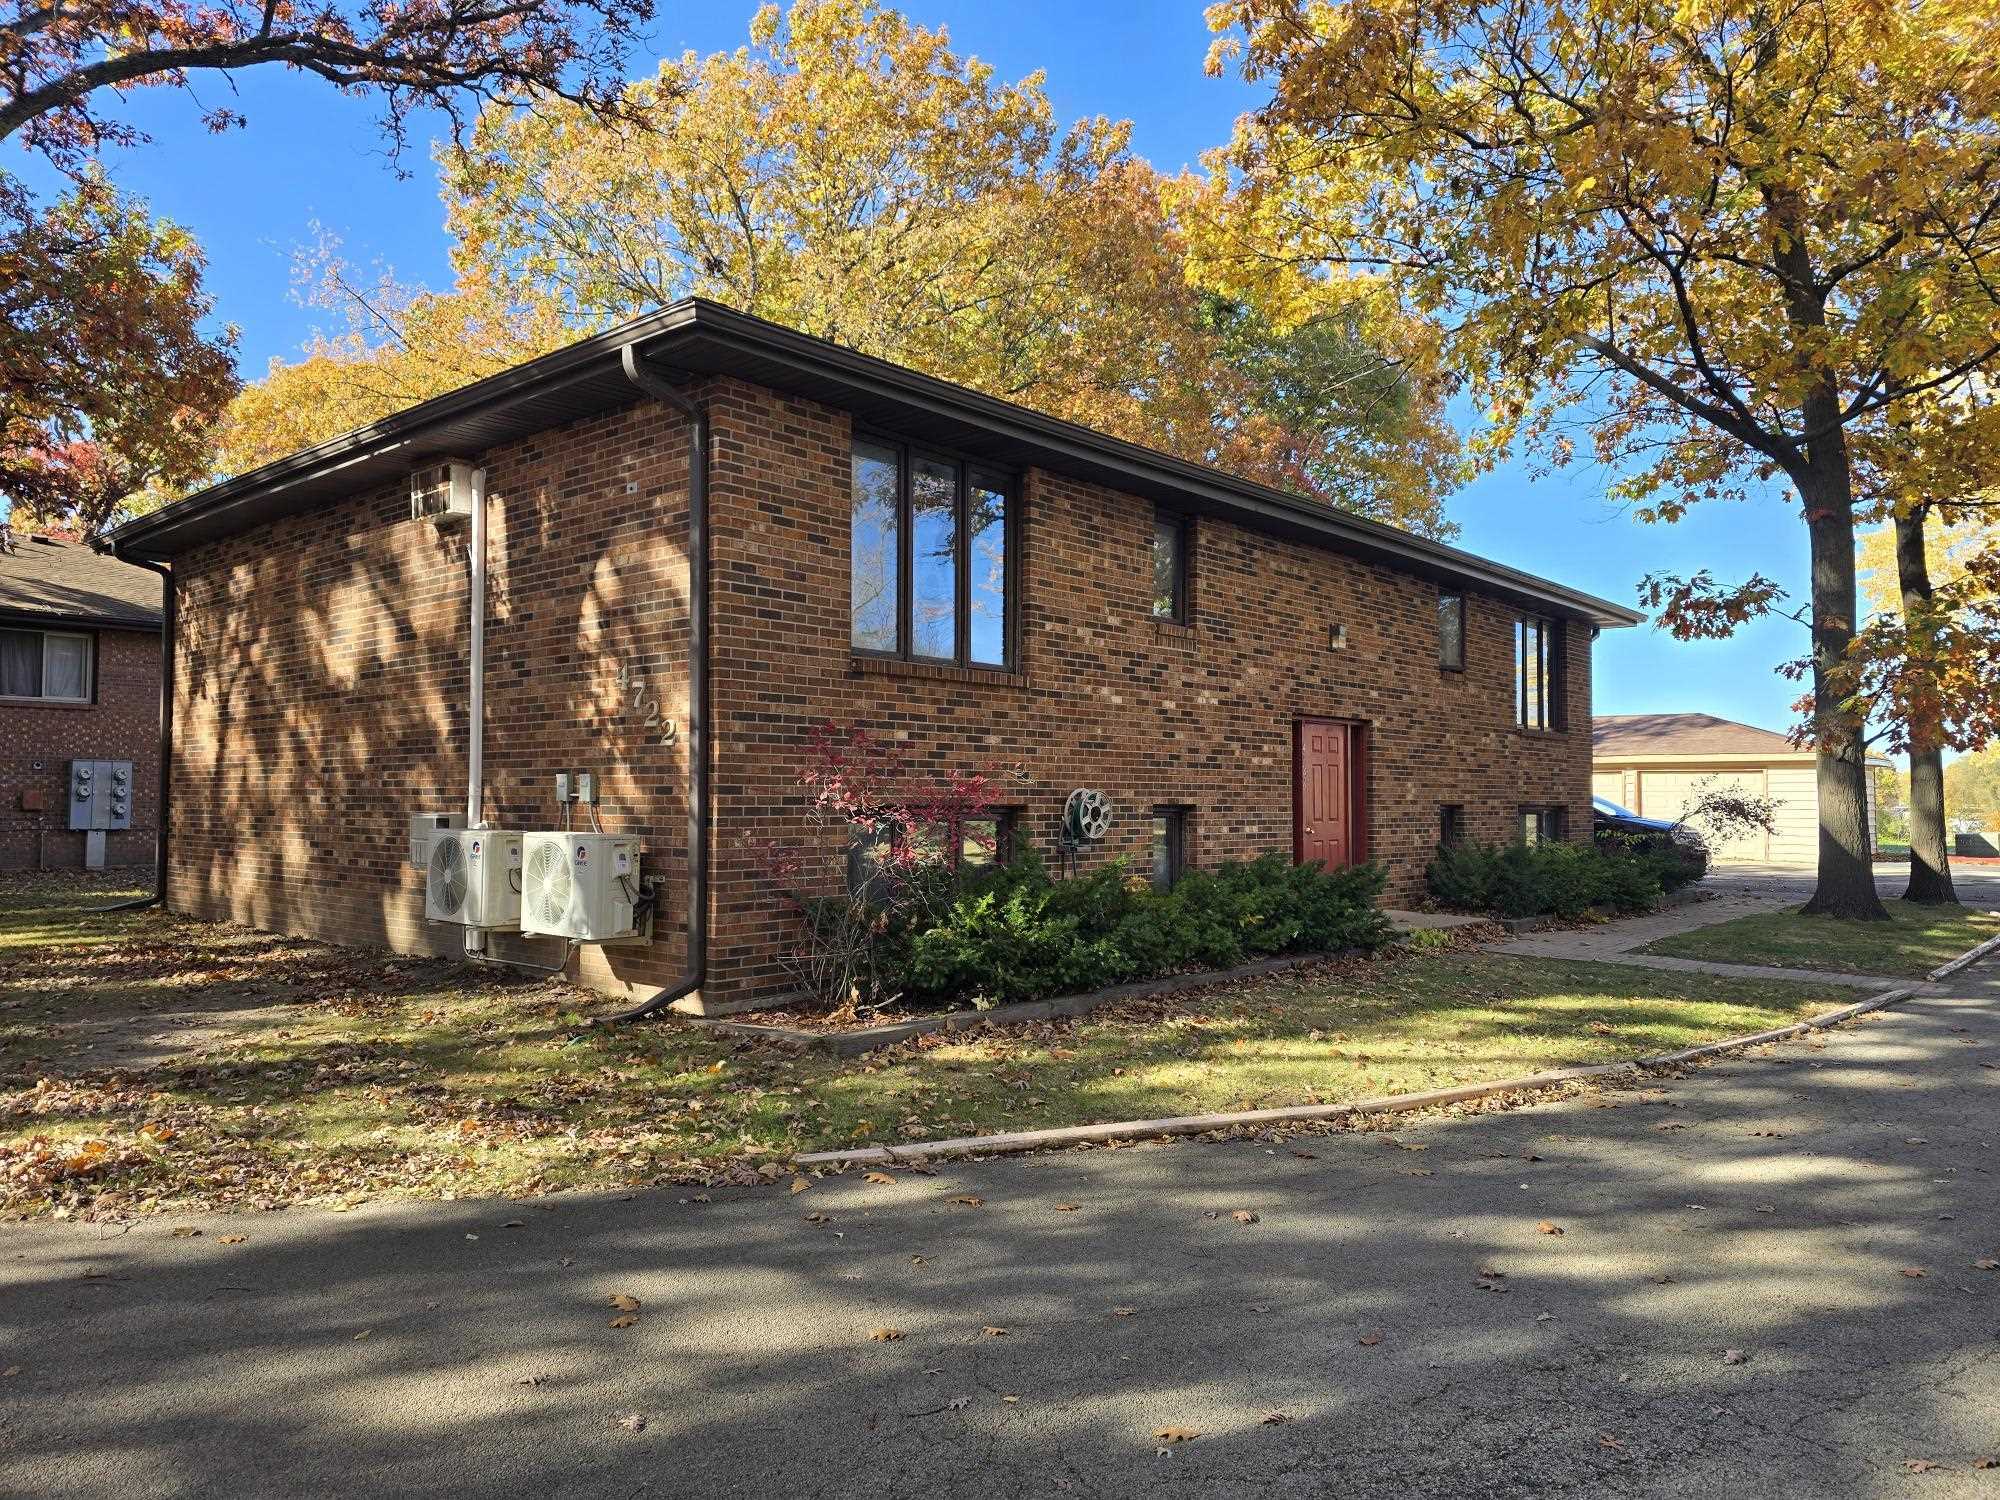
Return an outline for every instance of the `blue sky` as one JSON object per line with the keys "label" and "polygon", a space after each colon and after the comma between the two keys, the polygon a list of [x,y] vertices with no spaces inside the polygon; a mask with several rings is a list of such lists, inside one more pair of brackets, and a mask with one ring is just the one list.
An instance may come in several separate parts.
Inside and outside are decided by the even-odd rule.
{"label": "blue sky", "polygon": [[[426,144],[415,145],[395,174],[365,101],[346,99],[313,81],[258,69],[237,79],[234,105],[250,117],[249,128],[217,137],[200,129],[193,105],[160,89],[135,95],[129,114],[155,140],[112,158],[115,180],[197,234],[207,251],[218,317],[240,327],[244,373],[254,378],[273,356],[292,356],[321,316],[294,301],[289,273],[294,248],[312,241],[315,223],[338,236],[355,264],[387,263],[405,280],[448,283],[447,242]],[[1201,151],[1226,139],[1234,118],[1258,98],[1243,82],[1203,75],[1208,40],[1200,0],[1118,0],[1114,4],[1020,0],[1001,6],[964,0],[904,0],[903,9],[920,23],[948,25],[957,51],[978,55],[1011,79],[1041,67],[1059,115],[1131,118],[1136,149],[1163,169],[1194,163]],[[1780,495],[1749,503],[1710,502],[1676,526],[1643,525],[1605,499],[1608,475],[1588,467],[1537,480],[1517,465],[1482,478],[1451,503],[1465,547],[1623,603],[1647,571],[1709,568],[1726,580],[1759,570],[1802,594],[1806,575],[1804,528]],[[1702,710],[1782,730],[1797,689],[1772,671],[1804,648],[1801,628],[1783,620],[1751,626],[1730,642],[1683,645],[1648,627],[1605,633],[1596,653],[1595,708],[1602,713]],[[740,0],[665,1],[637,72],[658,56],[741,46],[754,5]],[[197,92],[210,105],[229,99],[230,84],[197,77]],[[28,162],[8,167],[45,184]]]}

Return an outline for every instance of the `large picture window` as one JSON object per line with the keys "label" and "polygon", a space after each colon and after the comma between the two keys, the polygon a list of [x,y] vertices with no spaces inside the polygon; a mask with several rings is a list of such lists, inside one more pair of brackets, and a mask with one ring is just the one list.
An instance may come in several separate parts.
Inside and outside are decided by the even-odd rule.
{"label": "large picture window", "polygon": [[1563,727],[1562,646],[1561,626],[1556,622],[1525,616],[1516,622],[1515,642],[1516,708],[1518,725],[1532,729],[1559,729]]}
{"label": "large picture window", "polygon": [[858,439],[854,446],[850,576],[851,644],[855,650],[924,661],[1003,667],[1012,665],[1012,510],[1007,483],[998,475],[898,444]]}
{"label": "large picture window", "polygon": [[90,702],[92,695],[92,637],[84,634],[0,629],[0,697],[44,699],[61,702]]}

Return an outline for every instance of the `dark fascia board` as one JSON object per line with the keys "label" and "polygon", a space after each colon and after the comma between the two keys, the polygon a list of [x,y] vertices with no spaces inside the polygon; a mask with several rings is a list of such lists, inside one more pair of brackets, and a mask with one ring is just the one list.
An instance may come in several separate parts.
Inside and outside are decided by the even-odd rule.
{"label": "dark fascia board", "polygon": [[[125,558],[168,559],[187,547],[311,505],[345,474],[361,482],[379,482],[382,464],[402,454],[413,464],[453,449],[453,427],[477,420],[486,445],[553,425],[534,403],[564,396],[607,409],[639,399],[617,371],[623,348],[635,345],[650,364],[686,375],[745,373],[743,378],[804,393],[833,406],[846,401],[893,409],[919,427],[980,436],[1011,451],[1017,462],[1099,480],[1196,514],[1211,514],[1431,578],[1610,627],[1637,625],[1645,617],[1630,609],[1422,537],[1082,427],[700,299],[691,298],[219,484],[114,530],[104,548]],[[517,409],[519,430],[505,429],[504,408]]]}
{"label": "dark fascia board", "polygon": [[137,633],[158,634],[162,628],[161,617],[138,618],[71,612],[25,610],[0,606],[0,628],[15,628],[49,630],[77,629],[130,631]]}

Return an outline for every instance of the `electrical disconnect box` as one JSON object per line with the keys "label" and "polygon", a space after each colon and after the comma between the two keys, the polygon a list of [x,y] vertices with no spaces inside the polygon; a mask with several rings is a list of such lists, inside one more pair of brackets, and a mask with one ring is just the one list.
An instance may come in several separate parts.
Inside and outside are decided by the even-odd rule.
{"label": "electrical disconnect box", "polygon": [[71,830],[94,831],[116,831],[130,829],[133,794],[133,766],[130,760],[76,760],[71,762],[71,772],[68,826]]}

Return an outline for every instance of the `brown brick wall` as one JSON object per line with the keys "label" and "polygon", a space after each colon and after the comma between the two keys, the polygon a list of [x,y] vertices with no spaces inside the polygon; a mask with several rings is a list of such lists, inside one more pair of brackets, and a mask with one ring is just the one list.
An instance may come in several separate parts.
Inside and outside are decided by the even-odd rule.
{"label": "brown brick wall", "polygon": [[[68,830],[70,764],[73,759],[132,760],[135,780],[130,830],[107,832],[106,859],[108,865],[145,866],[153,862],[157,816],[160,640],[157,633],[125,630],[96,631],[96,701],[85,705],[0,699],[0,869],[83,867],[86,834]],[[38,793],[45,810],[33,811],[22,804]]]}
{"label": "brown brick wall", "polygon": [[[824,718],[904,738],[922,765],[1020,768],[1023,829],[1044,843],[1072,786],[1101,786],[1123,813],[1100,857],[1143,854],[1152,804],[1190,803],[1198,863],[1291,847],[1291,731],[1301,715],[1366,721],[1371,853],[1389,864],[1394,899],[1416,896],[1443,802],[1464,802],[1477,836],[1509,837],[1522,803],[1564,803],[1577,830],[1589,828],[1589,628],[1570,626],[1567,732],[1525,735],[1512,727],[1512,611],[1495,600],[1470,599],[1466,673],[1437,668],[1433,584],[1205,519],[1195,525],[1193,628],[1156,625],[1149,614],[1151,503],[1041,471],[1023,476],[1018,671],[946,673],[852,659],[847,618],[849,425],[845,414],[734,381],[714,381],[711,395],[716,845],[709,999],[775,988],[783,918],[764,872],[763,841],[802,837],[804,734]],[[173,901],[178,908],[336,938],[445,952],[458,935],[422,922],[421,877],[405,865],[405,814],[463,800],[466,531],[409,523],[400,485],[204,549],[179,560],[184,628]],[[602,776],[606,827],[642,836],[650,866],[670,875],[666,917],[653,949],[586,951],[586,980],[632,994],[674,979],[683,967],[686,747],[648,734],[617,678],[626,666],[684,719],[686,681],[685,453],[678,419],[651,403],[485,454],[492,498],[486,814],[500,827],[548,827],[547,775],[560,768]],[[1326,645],[1331,624],[1347,626],[1345,651]]]}
{"label": "brown brick wall", "polygon": [[[1290,544],[1204,517],[1193,524],[1191,629],[1158,623],[1151,616],[1151,502],[1036,470],[1022,484],[1020,652],[1014,675],[855,660],[848,647],[849,425],[844,415],[748,387],[731,387],[713,413],[728,450],[713,478],[716,709],[720,742],[712,998],[782,982],[771,958],[786,924],[762,872],[761,841],[799,839],[805,729],[827,719],[907,740],[911,761],[937,769],[1022,768],[1021,826],[1049,854],[1062,802],[1077,785],[1106,790],[1121,813],[1097,860],[1124,854],[1145,868],[1152,806],[1173,802],[1193,807],[1191,857],[1198,863],[1292,849],[1292,725],[1304,716],[1365,722],[1370,855],[1388,865],[1391,901],[1417,900],[1444,803],[1464,803],[1471,833],[1489,841],[1515,836],[1522,804],[1564,804],[1573,832],[1589,830],[1590,629],[1569,626],[1566,731],[1524,734],[1513,724],[1513,608],[1478,595],[1468,599],[1467,670],[1437,667],[1436,585],[1319,549]],[[1329,647],[1329,626],[1346,625],[1346,649]]]}

